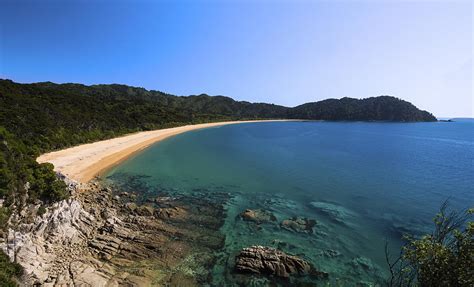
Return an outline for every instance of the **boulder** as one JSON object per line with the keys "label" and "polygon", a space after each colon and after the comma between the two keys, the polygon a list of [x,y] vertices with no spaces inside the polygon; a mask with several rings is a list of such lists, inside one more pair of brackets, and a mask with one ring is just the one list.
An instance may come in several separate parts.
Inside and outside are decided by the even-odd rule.
{"label": "boulder", "polygon": [[165,208],[161,208],[156,212],[155,213],[157,217],[164,219],[176,219],[183,218],[185,217],[187,213],[186,210],[180,207],[169,207]]}
{"label": "boulder", "polygon": [[131,212],[133,212],[137,209],[137,205],[136,204],[132,202],[127,202],[129,203],[126,203],[125,207]]}
{"label": "boulder", "polygon": [[237,255],[235,263],[235,270],[240,273],[250,273],[266,275],[271,275],[283,278],[287,278],[291,275],[303,275],[310,274],[313,269],[311,265],[306,261],[295,256],[289,255],[279,250],[270,247],[258,246],[254,246],[247,248],[245,248]]}
{"label": "boulder", "polygon": [[246,221],[250,221],[258,223],[258,224],[263,223],[273,222],[277,220],[275,216],[270,212],[262,209],[253,209],[255,210],[249,209],[247,209],[239,215],[242,219]]}
{"label": "boulder", "polygon": [[287,230],[296,232],[312,234],[313,232],[313,228],[316,224],[316,221],[314,220],[302,217],[295,217],[281,221],[280,227]]}
{"label": "boulder", "polygon": [[143,205],[139,207],[138,207],[136,211],[137,214],[143,216],[153,216],[154,212],[154,208],[151,206]]}

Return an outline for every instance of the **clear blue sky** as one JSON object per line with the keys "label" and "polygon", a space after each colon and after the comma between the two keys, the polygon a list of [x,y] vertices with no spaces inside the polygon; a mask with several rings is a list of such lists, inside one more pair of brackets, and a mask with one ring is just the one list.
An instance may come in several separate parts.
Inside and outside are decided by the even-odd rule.
{"label": "clear blue sky", "polygon": [[329,98],[353,97],[360,98],[385,94],[396,96],[412,102],[420,108],[430,110],[437,116],[474,116],[472,80],[473,38],[473,4],[469,1],[305,1],[131,1],[12,1],[0,0],[0,77],[20,82],[52,81],[61,83],[74,82],[87,84],[104,83],[119,83],[159,90],[179,95],[206,93],[213,95],[227,95],[235,99],[295,106],[301,103]]}

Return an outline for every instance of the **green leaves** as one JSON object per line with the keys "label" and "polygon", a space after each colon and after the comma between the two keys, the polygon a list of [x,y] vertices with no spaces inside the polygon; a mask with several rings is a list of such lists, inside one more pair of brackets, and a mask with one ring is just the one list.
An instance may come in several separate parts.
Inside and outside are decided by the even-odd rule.
{"label": "green leaves", "polygon": [[394,263],[390,263],[387,254],[387,258],[392,276],[388,286],[474,286],[474,223],[472,220],[473,209],[470,209],[465,212],[461,213],[454,211],[448,211],[448,204],[446,201],[442,206],[439,213],[434,218],[435,227],[433,233],[420,238],[416,238],[405,236],[406,244],[402,249],[401,256]]}
{"label": "green leaves", "polygon": [[8,256],[0,250],[0,287],[5,287],[16,286],[18,285],[14,279],[14,278],[18,278],[23,274],[23,270],[21,266],[19,264],[10,262]]}

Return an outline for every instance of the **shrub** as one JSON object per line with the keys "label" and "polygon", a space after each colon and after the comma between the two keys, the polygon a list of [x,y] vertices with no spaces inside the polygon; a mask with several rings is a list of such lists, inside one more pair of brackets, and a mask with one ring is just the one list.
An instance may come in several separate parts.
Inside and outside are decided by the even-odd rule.
{"label": "shrub", "polygon": [[448,211],[448,203],[445,202],[434,219],[435,228],[433,233],[420,238],[416,238],[409,236],[404,237],[407,241],[401,252],[400,256],[391,263],[386,246],[386,255],[391,274],[388,286],[463,286],[470,287],[474,286],[474,222],[470,220],[474,213],[474,209],[470,209],[465,212],[459,213],[455,211]]}

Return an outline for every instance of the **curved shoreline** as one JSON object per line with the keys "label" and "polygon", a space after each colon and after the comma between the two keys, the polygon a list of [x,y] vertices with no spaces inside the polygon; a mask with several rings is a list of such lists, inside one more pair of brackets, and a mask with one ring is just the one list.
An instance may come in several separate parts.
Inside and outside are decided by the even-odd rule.
{"label": "curved shoreline", "polygon": [[74,180],[81,183],[85,183],[89,181],[99,174],[103,173],[124,160],[157,142],[176,135],[189,131],[232,124],[263,122],[286,121],[296,121],[294,120],[253,120],[251,121],[234,121],[189,125],[172,128],[140,132],[115,138],[77,146],[40,155],[36,161],[40,163],[53,163],[55,172],[59,172],[70,179]]}

